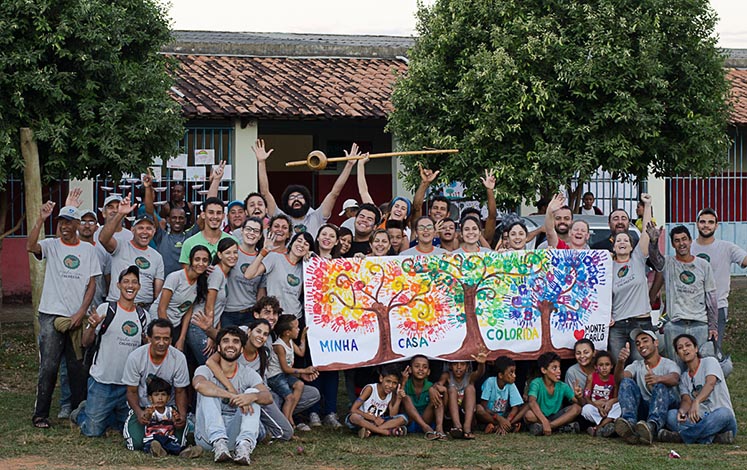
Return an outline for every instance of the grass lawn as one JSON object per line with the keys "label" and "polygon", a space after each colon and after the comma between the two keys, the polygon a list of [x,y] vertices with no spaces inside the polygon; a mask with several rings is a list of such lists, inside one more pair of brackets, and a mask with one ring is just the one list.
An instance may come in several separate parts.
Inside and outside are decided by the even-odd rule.
{"label": "grass lawn", "polygon": [[[740,435],[732,446],[712,445],[655,444],[647,447],[628,445],[618,439],[594,439],[586,435],[570,436],[534,437],[524,433],[504,437],[479,433],[474,441],[427,442],[421,435],[410,435],[404,438],[374,438],[363,440],[345,430],[335,431],[320,427],[291,442],[259,446],[253,455],[252,466],[294,469],[405,468],[409,470],[437,468],[494,469],[521,468],[660,468],[747,468],[747,437],[747,339],[747,278],[733,280],[727,345],[735,364],[735,370],[728,380],[732,401],[737,414]],[[49,430],[33,429],[31,422],[35,391],[37,361],[30,323],[0,323],[0,469],[85,468],[215,468],[211,454],[207,453],[198,459],[188,460],[171,457],[155,459],[140,452],[129,452],[124,448],[121,437],[115,434],[99,439],[84,438],[67,422],[52,418],[53,428]],[[670,449],[679,453],[682,459],[669,459]],[[51,413],[56,416],[58,407],[55,399]],[[238,468],[231,464],[220,464],[221,468]]]}

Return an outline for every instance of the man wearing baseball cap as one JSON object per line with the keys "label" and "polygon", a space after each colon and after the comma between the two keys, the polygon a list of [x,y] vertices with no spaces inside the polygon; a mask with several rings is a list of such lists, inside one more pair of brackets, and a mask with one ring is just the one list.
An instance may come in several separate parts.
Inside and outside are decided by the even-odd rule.
{"label": "man wearing baseball cap", "polygon": [[345,227],[349,229],[353,234],[355,231],[355,218],[358,212],[359,206],[355,199],[348,199],[343,203],[342,210],[339,214],[339,216],[345,216],[346,220],[341,224],[341,227]]}
{"label": "man wearing baseball cap", "polygon": [[651,444],[658,431],[665,426],[668,410],[677,408],[680,399],[677,391],[680,375],[680,369],[675,362],[659,354],[658,338],[653,331],[636,328],[630,334],[631,341],[635,346],[642,358],[625,367],[625,363],[630,355],[630,342],[621,349],[615,369],[615,382],[619,384],[618,399],[621,408],[622,416],[615,421],[615,432],[629,443]]}
{"label": "man wearing baseball cap", "polygon": [[[132,265],[137,266],[140,270],[140,281],[141,287],[135,299],[135,303],[144,308],[148,309],[160,292],[164,281],[164,267],[162,257],[158,252],[148,245],[155,235],[157,223],[152,215],[145,213],[137,217],[132,226],[133,239],[127,242],[123,242],[114,237],[116,227],[121,226],[122,219],[134,209],[128,196],[119,203],[116,215],[108,219],[100,234],[99,242],[112,256],[110,272],[118,273]],[[112,302],[118,300],[120,294],[116,279],[111,279],[107,300]]]}
{"label": "man wearing baseball cap", "polygon": [[[77,357],[72,337],[75,331],[79,329],[90,306],[95,292],[95,280],[101,273],[93,245],[80,242],[77,233],[81,217],[77,207],[67,205],[61,209],[57,220],[59,237],[38,240],[43,225],[52,213],[55,204],[50,200],[42,207],[36,223],[29,233],[26,250],[40,260],[46,260],[45,277],[39,307],[39,340],[40,360],[35,409],[32,420],[34,426],[38,428],[49,428],[49,412],[61,359],[65,356],[71,393],[71,405],[74,409],[85,398],[86,384],[86,375],[81,358]],[[57,319],[67,320],[66,330],[60,331],[55,325]]]}

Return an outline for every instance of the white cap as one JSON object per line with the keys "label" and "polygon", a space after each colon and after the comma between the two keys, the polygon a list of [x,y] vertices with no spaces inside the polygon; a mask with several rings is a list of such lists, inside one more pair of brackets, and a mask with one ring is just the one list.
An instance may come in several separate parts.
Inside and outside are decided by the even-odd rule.
{"label": "white cap", "polygon": [[348,199],[343,203],[342,210],[339,214],[339,216],[343,216],[344,215],[346,210],[350,208],[357,208],[359,207],[357,201],[354,199]]}
{"label": "white cap", "polygon": [[117,195],[111,195],[107,197],[106,198],[103,206],[104,208],[108,205],[113,202],[120,202],[123,200],[121,196]]}

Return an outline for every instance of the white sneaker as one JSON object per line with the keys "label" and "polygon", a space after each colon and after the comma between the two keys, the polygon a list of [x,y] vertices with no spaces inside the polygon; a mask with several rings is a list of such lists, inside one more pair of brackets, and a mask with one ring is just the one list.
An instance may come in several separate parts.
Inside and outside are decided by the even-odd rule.
{"label": "white sneaker", "polygon": [[250,441],[246,440],[242,440],[236,445],[235,454],[233,459],[235,463],[242,465],[250,465],[251,461],[251,454],[255,448]]}
{"label": "white sneaker", "polygon": [[298,423],[295,427],[296,430],[299,431],[306,432],[311,431],[311,428],[305,423]]}
{"label": "white sneaker", "polygon": [[342,425],[339,421],[337,416],[336,413],[331,413],[327,415],[326,415],[323,420],[323,424],[324,424],[331,427],[335,429],[338,429],[342,427]]}
{"label": "white sneaker", "polygon": [[319,414],[315,412],[313,412],[309,414],[309,425],[312,427],[318,427],[322,425],[322,423]]}
{"label": "white sneaker", "polygon": [[67,404],[68,405],[63,405],[60,409],[59,414],[58,412],[57,418],[62,419],[69,419],[72,411],[71,405]]}
{"label": "white sneaker", "polygon": [[223,438],[224,439],[218,439],[212,444],[214,456],[214,462],[225,462],[231,460],[231,455],[227,444],[227,440]]}

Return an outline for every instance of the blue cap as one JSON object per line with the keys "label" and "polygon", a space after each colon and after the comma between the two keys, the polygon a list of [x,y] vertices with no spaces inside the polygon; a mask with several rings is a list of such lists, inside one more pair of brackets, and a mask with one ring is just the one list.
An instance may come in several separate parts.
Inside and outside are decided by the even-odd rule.
{"label": "blue cap", "polygon": [[227,206],[227,210],[231,211],[230,210],[231,208],[235,206],[240,206],[244,209],[244,205],[243,201],[237,200],[233,200],[235,201],[231,201]]}

